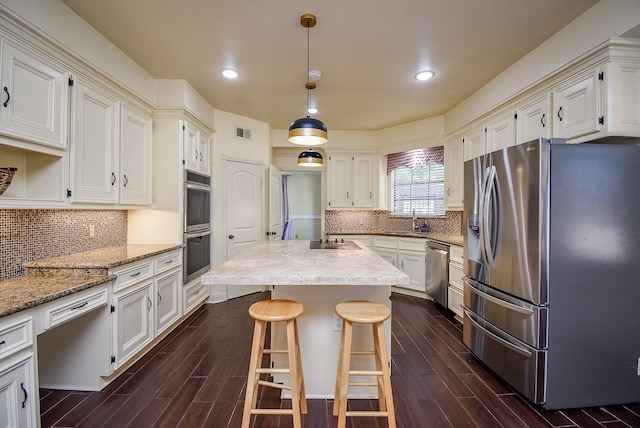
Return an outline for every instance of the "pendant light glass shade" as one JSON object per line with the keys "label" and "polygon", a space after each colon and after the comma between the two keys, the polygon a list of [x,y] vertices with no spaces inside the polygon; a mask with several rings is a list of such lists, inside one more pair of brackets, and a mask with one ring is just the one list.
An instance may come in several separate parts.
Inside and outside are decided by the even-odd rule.
{"label": "pendant light glass shade", "polygon": [[[322,145],[328,141],[326,125],[321,121],[307,115],[306,117],[294,120],[289,127],[288,137],[288,141],[294,144],[303,145],[308,147]],[[311,108],[310,98],[311,90],[316,88],[315,82],[310,82],[310,28],[316,25],[316,17],[311,14],[303,14],[300,19],[301,25],[307,29],[307,82],[305,86],[307,90],[307,111]],[[314,76],[319,76],[320,72],[316,71]],[[320,156],[320,162],[323,157]]]}
{"label": "pendant light glass shade", "polygon": [[318,152],[317,152],[310,149],[302,152],[298,157],[298,163],[297,161],[298,166],[311,167],[318,167],[323,166],[323,159],[322,155]]}
{"label": "pendant light glass shade", "polygon": [[309,146],[314,146],[321,145],[327,142],[327,129],[325,124],[320,120],[306,116],[308,117],[298,119],[292,122],[289,128],[288,141],[294,144]]}

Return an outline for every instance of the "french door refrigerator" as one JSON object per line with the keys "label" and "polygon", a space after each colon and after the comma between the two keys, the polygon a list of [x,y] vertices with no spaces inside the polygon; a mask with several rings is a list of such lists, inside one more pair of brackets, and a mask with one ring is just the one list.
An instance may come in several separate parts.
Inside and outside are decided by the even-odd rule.
{"label": "french door refrigerator", "polygon": [[463,219],[465,284],[463,337],[465,345],[488,367],[529,400],[548,409],[581,407],[640,402],[640,146],[637,139],[618,140],[614,143],[565,144],[561,139],[542,139],[496,151],[464,163],[464,208]]}

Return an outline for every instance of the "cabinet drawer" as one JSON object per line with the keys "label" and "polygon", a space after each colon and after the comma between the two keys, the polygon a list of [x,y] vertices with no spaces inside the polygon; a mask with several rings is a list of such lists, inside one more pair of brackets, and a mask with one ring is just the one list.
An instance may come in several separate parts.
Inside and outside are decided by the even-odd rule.
{"label": "cabinet drawer", "polygon": [[462,292],[464,285],[463,280],[464,274],[462,266],[457,263],[449,263],[449,283],[454,286]]}
{"label": "cabinet drawer", "polygon": [[0,360],[32,345],[33,341],[33,328],[32,317],[11,321],[6,324],[0,324]]}
{"label": "cabinet drawer", "polygon": [[206,286],[198,280],[193,283],[188,285],[183,288],[183,297],[184,313],[185,315],[191,310],[208,297]]}
{"label": "cabinet drawer", "polygon": [[424,253],[426,250],[426,240],[418,238],[398,238],[398,248],[401,250],[419,251]]}
{"label": "cabinet drawer", "polygon": [[181,265],[182,259],[182,255],[180,250],[163,255],[159,256],[155,261],[155,273],[158,274]]}
{"label": "cabinet drawer", "polygon": [[396,249],[398,241],[396,237],[384,236],[374,236],[373,239],[373,246],[376,247],[387,248],[391,248]]}
{"label": "cabinet drawer", "polygon": [[43,314],[44,318],[44,329],[48,329],[54,327],[91,311],[99,307],[107,304],[107,288],[102,289],[79,297],[74,296],[64,300],[64,303],[53,305],[44,310]]}
{"label": "cabinet drawer", "polygon": [[463,301],[463,293],[455,288],[449,286],[448,291],[448,308],[456,314],[461,317],[463,317],[462,307]]}
{"label": "cabinet drawer", "polygon": [[458,246],[450,246],[450,261],[458,263],[462,265],[463,263],[463,248]]}
{"label": "cabinet drawer", "polygon": [[152,277],[153,273],[152,265],[153,261],[147,261],[142,263],[138,263],[134,265],[126,265],[120,269],[115,270],[111,273],[117,274],[117,278],[114,282],[113,291],[117,292],[125,288],[142,280]]}

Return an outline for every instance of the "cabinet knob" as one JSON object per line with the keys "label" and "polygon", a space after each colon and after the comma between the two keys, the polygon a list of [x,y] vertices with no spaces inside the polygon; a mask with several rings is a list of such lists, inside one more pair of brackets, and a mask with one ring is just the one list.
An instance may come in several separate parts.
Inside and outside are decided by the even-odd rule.
{"label": "cabinet knob", "polygon": [[234,239],[236,237],[232,234],[231,234],[227,237],[230,239]]}

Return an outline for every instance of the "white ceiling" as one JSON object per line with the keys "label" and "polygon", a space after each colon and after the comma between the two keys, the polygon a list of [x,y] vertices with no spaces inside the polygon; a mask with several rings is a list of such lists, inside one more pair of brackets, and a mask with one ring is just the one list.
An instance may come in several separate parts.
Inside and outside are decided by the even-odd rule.
{"label": "white ceiling", "polygon": [[[591,0],[234,0],[61,0],[69,7],[156,78],[185,78],[214,108],[270,123],[272,128],[286,129],[291,121],[306,114],[307,31],[299,22],[301,14],[311,13],[317,16],[317,25],[311,29],[311,68],[322,71],[322,78],[311,95],[320,112],[313,116],[324,121],[330,130],[376,130],[445,113],[597,2]],[[423,69],[435,70],[436,78],[420,84],[412,79],[413,73]],[[242,76],[235,81],[224,80],[218,72],[227,65],[236,68]]]}

